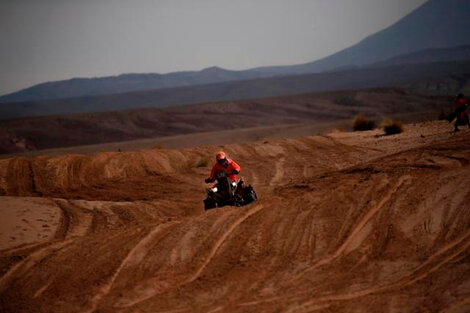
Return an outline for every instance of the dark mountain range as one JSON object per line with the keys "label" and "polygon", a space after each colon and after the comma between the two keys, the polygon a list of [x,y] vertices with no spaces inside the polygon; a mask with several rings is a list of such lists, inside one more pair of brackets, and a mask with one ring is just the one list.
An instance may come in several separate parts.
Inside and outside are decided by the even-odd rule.
{"label": "dark mountain range", "polygon": [[58,99],[109,94],[123,93],[134,91],[159,89],[197,85],[258,78],[269,76],[257,71],[235,71],[227,70],[217,67],[212,67],[197,71],[190,71],[161,74],[150,73],[146,74],[123,74],[118,76],[114,76],[97,78],[77,78],[60,81],[43,83],[0,97],[0,103],[5,102],[16,102],[38,100]]}
{"label": "dark mountain range", "polygon": [[[323,73],[268,78],[229,82],[214,84],[146,91],[142,91],[119,94],[88,97],[0,104],[0,117],[4,119],[31,116],[109,111],[142,108],[158,108],[188,104],[281,96],[314,92],[378,87],[387,86],[414,86],[419,87],[420,91],[429,91],[439,94],[452,94],[460,91],[467,86],[470,78],[470,61],[458,61],[438,63],[423,63],[381,67],[374,67]],[[452,77],[451,83],[441,84],[442,80],[447,82]]]}
{"label": "dark mountain range", "polygon": [[[373,35],[353,46],[320,60],[300,65],[263,67],[242,71],[232,71],[214,67],[209,68],[199,71],[178,72],[166,74],[124,74],[119,76],[96,78],[77,78],[61,81],[44,83],[0,97],[0,102],[15,102],[78,97],[122,93],[133,91],[148,90],[198,85],[277,76],[316,73],[335,69],[357,67],[382,62],[400,55],[407,55],[423,50],[452,48],[449,52],[438,50],[433,52],[436,56],[447,55],[447,57],[431,57],[427,54],[414,54],[415,59],[423,58],[423,62],[436,62],[456,60],[462,59],[462,54],[468,53],[468,47],[463,49],[459,46],[470,45],[470,36],[466,33],[470,26],[470,0],[431,0],[392,26]],[[395,65],[410,61],[408,55],[407,60],[395,59],[389,63]]]}
{"label": "dark mountain range", "polygon": [[438,48],[446,48],[466,45],[470,45],[470,37],[467,32],[470,27],[470,0],[430,0],[420,7],[393,25],[377,33],[370,36],[353,46],[320,60],[304,64],[292,66],[283,66],[263,67],[252,69],[256,71],[269,72],[274,75],[280,74],[305,73],[319,72],[351,66],[362,66],[384,61],[399,55],[408,54],[423,50]]}

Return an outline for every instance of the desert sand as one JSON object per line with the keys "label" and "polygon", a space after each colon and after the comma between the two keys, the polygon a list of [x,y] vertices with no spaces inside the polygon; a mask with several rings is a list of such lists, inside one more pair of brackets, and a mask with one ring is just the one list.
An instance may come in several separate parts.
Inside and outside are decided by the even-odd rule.
{"label": "desert sand", "polygon": [[[470,132],[467,128],[456,134],[451,133],[452,127],[443,121],[405,125],[405,133],[385,137],[380,130],[357,133],[339,132],[293,138],[264,138],[257,142],[202,146],[184,149],[163,149],[11,158],[0,160],[0,312],[381,312],[447,312],[462,313],[470,311]],[[214,154],[222,149],[242,166],[241,176],[256,189],[260,200],[245,207],[226,207],[204,212],[202,202],[205,196],[203,179],[209,174]]]}

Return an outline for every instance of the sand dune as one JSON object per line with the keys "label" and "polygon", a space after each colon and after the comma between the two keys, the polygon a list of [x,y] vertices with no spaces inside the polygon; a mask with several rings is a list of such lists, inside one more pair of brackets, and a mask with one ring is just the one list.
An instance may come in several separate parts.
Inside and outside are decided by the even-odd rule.
{"label": "sand dune", "polygon": [[[128,152],[109,152],[92,155],[66,155],[29,158],[23,157],[0,160],[0,214],[17,220],[31,220],[32,225],[27,236],[12,240],[7,233],[22,232],[2,226],[0,296],[0,311],[13,312],[463,312],[470,311],[470,130],[450,134],[451,127],[441,121],[406,126],[406,133],[385,137],[378,131],[355,133],[338,132],[325,135],[286,139],[266,139],[253,143],[171,150],[159,149]],[[230,207],[203,212],[204,180],[210,168],[196,166],[201,159],[211,157],[222,148],[243,166],[242,174],[257,190],[260,200],[243,208]],[[47,220],[48,229],[38,227],[43,211],[58,215]]]}

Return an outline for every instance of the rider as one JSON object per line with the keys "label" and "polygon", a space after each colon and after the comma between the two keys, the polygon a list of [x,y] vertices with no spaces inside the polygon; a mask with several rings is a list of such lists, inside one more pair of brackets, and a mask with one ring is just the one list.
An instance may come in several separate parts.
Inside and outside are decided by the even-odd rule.
{"label": "rider", "polygon": [[[216,161],[213,167],[211,172],[210,177],[205,179],[205,182],[208,183],[214,182],[217,178],[215,176],[217,172],[222,170],[226,170],[228,174],[228,177],[233,185],[234,184],[235,187],[238,181],[237,176],[241,172],[241,167],[235,162],[232,159],[228,158],[226,154],[222,151],[216,154]],[[216,192],[216,185],[214,185],[212,189],[213,192]]]}
{"label": "rider", "polygon": [[[469,117],[467,112],[467,108],[458,115],[455,123],[455,127],[454,132],[458,132],[459,131],[458,126],[463,124],[467,124],[470,129],[470,124]],[[468,104],[467,100],[463,94],[459,94],[455,100],[454,103],[454,108],[457,109],[462,106]]]}

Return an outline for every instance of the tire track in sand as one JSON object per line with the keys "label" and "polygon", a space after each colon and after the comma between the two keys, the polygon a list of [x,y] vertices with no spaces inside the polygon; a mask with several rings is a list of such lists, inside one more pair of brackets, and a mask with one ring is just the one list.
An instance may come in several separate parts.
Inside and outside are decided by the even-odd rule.
{"label": "tire track in sand", "polygon": [[[469,238],[470,232],[467,232],[467,234],[450,243],[428,258],[426,262],[416,269],[409,275],[393,283],[373,288],[369,288],[354,292],[342,294],[328,295],[312,299],[287,311],[288,312],[297,312],[301,309],[308,310],[309,313],[320,309],[324,309],[326,304],[328,308],[335,303],[327,303],[334,301],[345,301],[373,294],[401,288],[409,286],[425,278],[437,270],[444,265],[448,263],[465,251],[470,248],[470,241],[464,241]],[[450,255],[439,258],[438,257],[461,243],[464,242],[463,246],[455,248]],[[427,269],[428,265],[432,267]]]}
{"label": "tire track in sand", "polygon": [[23,253],[26,251],[37,248],[41,248],[42,246],[46,246],[51,242],[34,242],[32,243],[26,244],[15,247],[13,247],[9,249],[0,250],[0,254],[4,256],[10,256],[15,254],[16,253]]}
{"label": "tire track in sand", "polygon": [[182,222],[171,222],[173,223],[162,224],[158,225],[151,231],[141,240],[137,243],[135,247],[130,251],[121,263],[109,281],[100,287],[98,291],[92,299],[91,302],[91,308],[83,312],[86,313],[90,313],[95,312],[97,308],[101,299],[107,295],[110,291],[115,281],[123,269],[124,269],[128,266],[133,265],[140,263],[145,256],[155,243],[157,241],[169,232],[167,230]]}
{"label": "tire track in sand", "polygon": [[350,234],[343,243],[334,253],[323,258],[319,260],[312,265],[303,270],[292,278],[290,282],[300,279],[304,275],[309,272],[332,261],[340,256],[351,242],[353,241],[364,227],[372,218],[390,199],[398,190],[405,181],[410,180],[412,176],[406,175],[401,177],[392,189],[382,198],[378,204],[366,213],[366,214],[353,229]]}
{"label": "tire track in sand", "polygon": [[269,184],[273,189],[274,185],[278,185],[281,181],[284,175],[284,170],[285,158],[283,157],[277,161],[275,165],[275,173],[271,180]]}
{"label": "tire track in sand", "polygon": [[[348,293],[340,294],[335,294],[320,296],[309,300],[293,308],[286,311],[289,312],[298,312],[300,308],[308,311],[306,312],[311,312],[326,308],[334,304],[327,302],[338,301],[345,301],[373,294],[409,286],[425,278],[437,270],[444,265],[450,262],[464,252],[470,247],[470,231],[464,235],[447,244],[428,258],[428,259],[408,275],[389,284]],[[308,297],[311,293],[307,291],[287,296],[277,296],[241,303],[240,306],[252,306],[265,303],[280,301],[301,301],[301,297]],[[447,255],[448,251],[452,252]],[[457,247],[462,243],[461,247]]]}
{"label": "tire track in sand", "polygon": [[259,204],[248,210],[230,226],[227,230],[216,242],[212,247],[208,255],[204,261],[190,278],[187,279],[183,284],[190,283],[199,277],[202,272],[212,259],[215,255],[218,250],[233,231],[244,221],[252,215],[263,209],[263,205]]}
{"label": "tire track in sand", "polygon": [[16,264],[7,272],[0,278],[0,293],[4,291],[13,280],[14,280],[15,276],[23,275],[27,271],[49,255],[54,253],[58,251],[73,241],[71,240],[63,240],[65,241],[56,242],[49,245],[34,252],[24,259]]}
{"label": "tire track in sand", "polygon": [[49,287],[53,282],[55,278],[54,276],[47,281],[47,282],[34,293],[33,298],[34,299],[42,295],[42,294],[45,290],[49,288]]}
{"label": "tire track in sand", "polygon": [[91,232],[92,219],[93,215],[91,212],[87,212],[70,201],[68,200],[57,199],[54,202],[60,209],[62,213],[60,224],[56,231],[55,236],[56,239],[67,239],[75,237],[81,237]]}
{"label": "tire track in sand", "polygon": [[[258,204],[245,212],[242,216],[235,220],[235,222],[220,236],[212,247],[208,255],[203,262],[190,277],[176,286],[182,286],[186,284],[190,283],[197,279],[207,266],[228,237],[229,237],[237,227],[249,217],[263,209],[263,205]],[[156,292],[150,293],[150,292],[139,298],[133,301],[120,305],[121,308],[126,307],[130,307],[149,299],[155,296],[158,293]]]}

